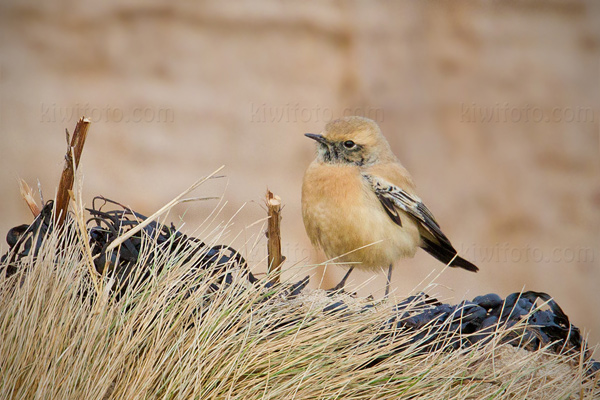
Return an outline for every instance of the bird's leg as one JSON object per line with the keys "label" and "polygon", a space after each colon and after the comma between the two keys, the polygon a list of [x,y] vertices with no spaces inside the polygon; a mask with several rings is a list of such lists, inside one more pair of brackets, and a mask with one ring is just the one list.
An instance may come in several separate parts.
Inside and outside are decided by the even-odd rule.
{"label": "bird's leg", "polygon": [[387,276],[387,280],[385,293],[384,298],[387,299],[389,293],[390,281],[391,283],[392,268],[393,264],[390,264],[389,267]]}
{"label": "bird's leg", "polygon": [[334,288],[330,289],[330,291],[335,291],[343,289],[347,279],[352,271],[353,271],[354,267],[352,265],[346,273],[344,277],[342,279]]}

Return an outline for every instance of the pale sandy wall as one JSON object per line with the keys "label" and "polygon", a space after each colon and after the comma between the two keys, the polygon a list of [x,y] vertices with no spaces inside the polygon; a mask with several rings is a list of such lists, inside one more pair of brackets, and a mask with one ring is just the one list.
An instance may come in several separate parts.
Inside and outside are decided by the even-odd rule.
{"label": "pale sandy wall", "polygon": [[[227,220],[246,202],[230,230],[232,236],[244,231],[234,243],[239,247],[258,232],[258,226],[243,228],[263,217],[262,196],[267,185],[284,199],[283,242],[289,265],[323,261],[309,246],[302,226],[299,203],[301,175],[313,156],[313,145],[301,134],[319,131],[328,120],[348,112],[377,118],[395,151],[414,176],[423,197],[459,250],[482,268],[478,275],[446,270],[433,293],[458,300],[486,292],[505,294],[524,288],[552,293],[577,325],[593,330],[592,339],[600,342],[600,147],[599,143],[600,43],[600,3],[593,1],[528,1],[282,2],[276,1],[192,3],[178,1],[129,3],[62,0],[57,2],[11,1],[0,4],[0,232],[31,219],[19,195],[15,177],[42,182],[47,198],[52,196],[62,166],[65,128],[73,129],[78,116],[84,112],[94,120],[83,157],[86,200],[99,193],[128,204],[149,215],[197,179],[225,163],[228,182],[209,184],[200,195],[225,193],[228,202],[220,218]],[[407,294],[441,264],[423,253],[397,266],[393,282],[399,296]],[[214,202],[190,206],[184,218],[190,231],[202,221]],[[383,275],[359,293],[381,295]],[[331,287],[343,271],[332,266],[322,285]],[[248,256],[256,261],[264,254],[263,243]],[[355,274],[354,285],[371,275]],[[489,121],[479,113],[495,112]]]}

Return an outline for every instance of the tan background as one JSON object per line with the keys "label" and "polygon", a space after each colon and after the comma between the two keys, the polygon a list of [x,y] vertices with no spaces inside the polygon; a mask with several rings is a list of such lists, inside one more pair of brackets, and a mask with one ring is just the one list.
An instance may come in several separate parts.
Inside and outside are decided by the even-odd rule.
{"label": "tan background", "polygon": [[[47,197],[53,196],[65,152],[64,129],[72,130],[79,115],[85,114],[93,120],[81,167],[86,203],[97,193],[113,198],[149,215],[197,179],[225,163],[227,179],[207,184],[197,195],[224,195],[228,201],[217,221],[228,221],[245,202],[223,242],[233,241],[257,265],[256,272],[264,271],[264,239],[254,222],[264,217],[262,198],[267,185],[284,199],[283,242],[288,268],[324,261],[307,242],[300,215],[300,188],[303,171],[313,157],[314,145],[301,134],[320,131],[328,120],[346,114],[367,115],[379,121],[396,154],[414,175],[422,196],[460,252],[480,266],[480,274],[445,270],[432,293],[452,302],[492,291],[504,295],[524,288],[552,293],[577,325],[591,333],[592,342],[600,342],[600,158],[598,105],[600,100],[600,1],[515,1],[301,2],[280,1],[230,2],[109,2],[67,1],[4,1],[0,7],[0,185],[1,191],[0,232],[32,219],[19,195],[16,176],[35,184],[39,177]],[[393,285],[398,296],[405,296],[442,265],[421,251],[415,259],[403,261],[396,268]],[[188,233],[198,226],[217,202],[205,202],[178,207],[175,222],[183,215]],[[381,297],[384,281],[382,273],[358,292]],[[331,266],[321,286],[330,288],[341,276],[343,269]],[[313,273],[313,286],[319,283],[321,269],[303,268],[299,273]],[[373,275],[357,273],[350,284],[354,287]],[[260,240],[253,250],[251,243],[258,236]]]}

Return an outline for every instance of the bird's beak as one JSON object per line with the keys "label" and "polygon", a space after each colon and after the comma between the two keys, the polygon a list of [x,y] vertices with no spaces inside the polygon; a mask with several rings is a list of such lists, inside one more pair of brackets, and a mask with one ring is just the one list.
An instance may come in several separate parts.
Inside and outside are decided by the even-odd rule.
{"label": "bird's beak", "polygon": [[306,133],[305,136],[314,140],[320,143],[325,144],[327,143],[327,140],[322,135],[318,134]]}

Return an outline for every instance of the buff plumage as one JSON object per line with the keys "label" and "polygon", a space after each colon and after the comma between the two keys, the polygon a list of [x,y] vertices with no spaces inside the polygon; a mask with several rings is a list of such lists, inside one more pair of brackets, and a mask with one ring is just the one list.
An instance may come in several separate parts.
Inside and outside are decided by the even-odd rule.
{"label": "buff plumage", "polygon": [[[387,293],[393,264],[399,259],[413,257],[419,247],[424,249],[439,260],[453,267],[459,267],[476,272],[477,267],[460,257],[440,228],[432,214],[416,194],[413,182],[408,172],[400,163],[393,153],[387,141],[374,121],[360,117],[347,117],[329,123],[321,134],[305,134],[317,142],[317,157],[310,165],[305,174],[302,187],[302,210],[305,227],[312,244],[322,248],[327,257],[337,262],[348,264],[349,268],[374,269],[389,267]],[[343,287],[348,273],[336,288]]]}

